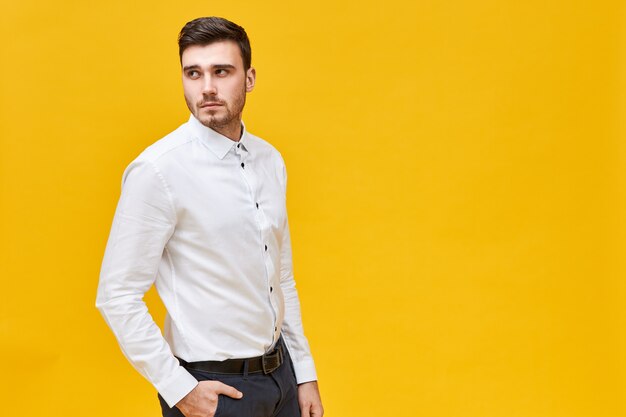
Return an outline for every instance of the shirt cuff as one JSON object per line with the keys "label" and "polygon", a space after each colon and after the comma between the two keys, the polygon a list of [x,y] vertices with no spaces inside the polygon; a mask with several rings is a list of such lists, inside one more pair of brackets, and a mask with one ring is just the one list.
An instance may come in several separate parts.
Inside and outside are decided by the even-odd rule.
{"label": "shirt cuff", "polygon": [[293,366],[296,377],[297,384],[301,384],[306,382],[315,381],[317,380],[316,370],[313,360],[306,360],[308,361],[293,362]]}
{"label": "shirt cuff", "polygon": [[177,373],[163,386],[158,388],[159,392],[168,405],[172,408],[183,398],[197,386],[199,381],[182,367],[179,367]]}

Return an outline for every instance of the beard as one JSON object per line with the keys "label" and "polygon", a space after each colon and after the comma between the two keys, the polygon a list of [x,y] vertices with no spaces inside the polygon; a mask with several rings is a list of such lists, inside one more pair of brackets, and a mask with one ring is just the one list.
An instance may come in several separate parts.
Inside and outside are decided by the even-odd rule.
{"label": "beard", "polygon": [[[223,100],[218,97],[212,97],[204,96],[203,99],[192,106],[190,102],[186,100],[189,108],[199,121],[205,126],[218,131],[226,127],[240,124],[241,114],[245,105],[246,99],[245,85],[237,96],[235,96],[230,102]],[[217,103],[221,105],[214,110],[207,111],[201,108],[201,106],[208,103]]]}

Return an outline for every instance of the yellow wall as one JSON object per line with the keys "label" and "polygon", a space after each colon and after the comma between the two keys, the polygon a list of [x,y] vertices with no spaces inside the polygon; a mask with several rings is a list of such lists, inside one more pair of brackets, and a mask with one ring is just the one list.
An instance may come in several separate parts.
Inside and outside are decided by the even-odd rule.
{"label": "yellow wall", "polygon": [[[289,205],[296,277],[300,291],[305,325],[316,359],[327,416],[516,417],[626,417],[626,282],[626,143],[626,36],[621,32],[626,16],[620,1],[527,0],[324,1],[302,4],[291,2],[43,1],[2,2],[0,17],[0,204],[0,405],[0,414],[8,416],[158,416],[155,390],[130,367],[94,306],[99,269],[125,166],[145,147],[187,119],[179,76],[176,35],[185,22],[201,15],[222,15],[244,25],[251,37],[258,80],[243,117],[250,131],[271,141],[284,154],[289,172]],[[147,297],[159,322],[165,316],[154,291]]]}

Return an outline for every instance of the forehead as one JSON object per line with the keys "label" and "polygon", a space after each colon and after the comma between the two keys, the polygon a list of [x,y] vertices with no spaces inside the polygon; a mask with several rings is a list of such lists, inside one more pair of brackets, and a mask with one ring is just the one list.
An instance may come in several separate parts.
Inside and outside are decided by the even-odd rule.
{"label": "forehead", "polygon": [[239,47],[236,42],[229,40],[219,41],[206,45],[193,45],[188,47],[183,51],[182,58],[182,67],[194,65],[198,65],[203,67],[208,66],[224,64],[228,64],[243,68],[243,61]]}

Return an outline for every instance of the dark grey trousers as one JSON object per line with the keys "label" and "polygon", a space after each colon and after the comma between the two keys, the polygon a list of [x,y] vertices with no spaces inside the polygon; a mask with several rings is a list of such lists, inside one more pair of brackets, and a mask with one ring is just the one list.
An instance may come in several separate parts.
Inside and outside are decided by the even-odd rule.
{"label": "dark grey trousers", "polygon": [[[216,380],[236,388],[243,393],[243,399],[233,399],[224,395],[219,395],[215,417],[300,417],[299,405],[297,395],[297,386],[292,362],[284,343],[284,362],[280,367],[269,374],[258,373],[245,375],[230,375],[216,374],[193,370],[188,371],[199,381]],[[159,400],[161,405],[163,417],[185,417],[177,407],[170,408],[159,394]]]}

